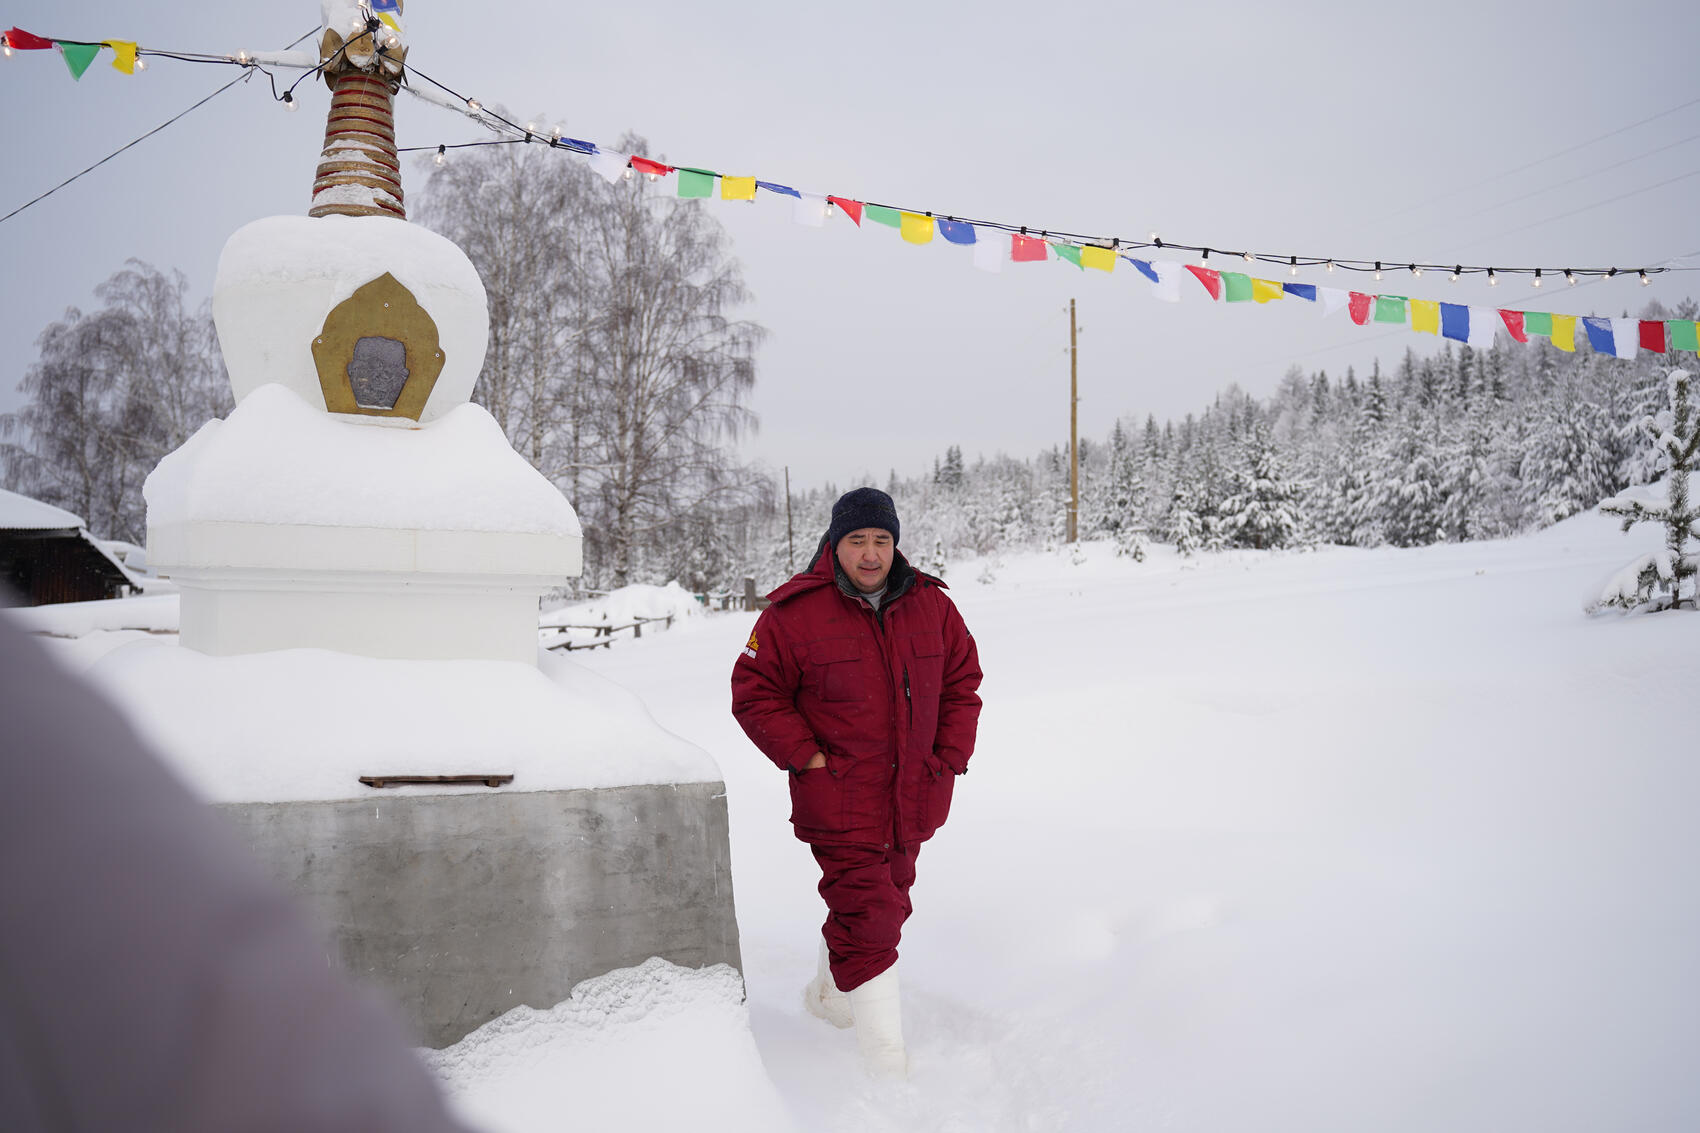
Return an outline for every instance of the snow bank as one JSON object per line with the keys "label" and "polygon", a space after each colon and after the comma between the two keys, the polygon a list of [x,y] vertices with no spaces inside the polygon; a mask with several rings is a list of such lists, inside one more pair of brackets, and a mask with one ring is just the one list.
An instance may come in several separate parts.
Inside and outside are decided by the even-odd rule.
{"label": "snow bank", "polygon": [[52,530],[82,528],[84,523],[83,519],[63,509],[5,489],[0,489],[0,530]]}
{"label": "snow bank", "polygon": [[157,466],[144,483],[150,528],[198,522],[581,535],[576,513],[560,492],[513,450],[489,412],[473,404],[459,405],[430,425],[397,424],[389,419],[334,416],[314,408],[283,386],[269,385],[254,390],[224,421],[212,420]]}
{"label": "snow bank", "polygon": [[[201,795],[213,802],[321,800],[371,796],[359,775],[513,773],[512,790],[534,791],[719,780],[719,768],[703,750],[661,729],[635,695],[563,657],[541,655],[538,670],[517,662],[381,660],[322,650],[288,650],[217,658],[156,640],[137,640],[97,655],[86,675],[116,699],[139,729]],[[386,790],[432,794],[457,788],[405,787]]]}
{"label": "snow bank", "polygon": [[751,1033],[739,973],[723,965],[691,971],[654,957],[636,968],[618,970],[577,985],[568,1000],[547,1011],[518,1007],[444,1050],[419,1052],[442,1079],[451,1105],[465,1120],[493,1133],[566,1129],[710,1133],[779,1133],[793,1128],[764,1069]]}
{"label": "snow bank", "polygon": [[7,610],[4,615],[24,631],[57,637],[78,638],[99,631],[137,630],[148,633],[176,634],[179,621],[179,594],[169,593],[141,597],[52,604]]}

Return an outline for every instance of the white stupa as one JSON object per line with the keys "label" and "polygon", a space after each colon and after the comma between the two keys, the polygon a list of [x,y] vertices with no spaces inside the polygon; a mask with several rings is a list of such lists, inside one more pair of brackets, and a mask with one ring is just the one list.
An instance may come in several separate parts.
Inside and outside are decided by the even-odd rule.
{"label": "white stupa", "polygon": [[236,231],[222,251],[214,287],[213,312],[237,407],[227,420],[211,422],[159,465],[146,483],[149,561],[181,587],[181,644],[215,656],[310,646],[384,658],[536,660],[538,596],[581,571],[581,533],[576,514],[558,490],[514,452],[492,416],[468,401],[484,360],[488,334],[487,297],[474,266],[454,243],[404,220],[389,105],[401,56],[348,49],[328,19],[322,52],[345,69],[327,68],[334,95],[310,216],[265,218]]}

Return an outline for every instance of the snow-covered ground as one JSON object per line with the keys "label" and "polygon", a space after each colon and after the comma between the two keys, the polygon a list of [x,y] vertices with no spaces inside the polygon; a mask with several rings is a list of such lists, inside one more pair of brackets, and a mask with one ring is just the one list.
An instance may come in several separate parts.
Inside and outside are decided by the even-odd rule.
{"label": "snow-covered ground", "polygon": [[[975,561],[951,564],[952,591],[978,641],[986,674],[980,746],[947,826],[924,850],[901,962],[914,1078],[904,1086],[874,1086],[857,1072],[853,1037],[803,1015],[798,992],[813,968],[820,907],[811,857],[789,834],[785,779],[750,746],[728,713],[728,673],[755,615],[718,615],[575,659],[639,693],[664,725],[714,753],[726,777],[750,1022],[763,1065],[798,1131],[1189,1130],[1206,1131],[1667,1130],[1699,1128],[1700,889],[1689,876],[1700,855],[1699,614],[1583,617],[1603,578],[1658,536],[1587,515],[1517,541],[1420,549],[1221,556],[1131,564],[1094,545],[1078,567],[1061,555],[1009,555],[989,586]],[[753,1098],[746,1121],[693,1114],[666,1082],[692,1056],[636,1043],[630,1061],[572,1081],[599,1099],[625,1098],[624,1128],[771,1129],[765,1081],[721,1045],[700,1051]],[[519,1129],[577,1128],[570,1095],[527,1109],[475,1109]]]}
{"label": "snow-covered ground", "polygon": [[[492,1130],[903,1131],[1179,1130],[1206,1133],[1700,1129],[1700,1000],[1699,749],[1700,614],[1583,616],[1605,578],[1660,537],[1589,514],[1517,541],[1404,550],[1233,553],[1184,562],[1160,546],[1140,565],[1091,544],[1078,566],[1065,554],[1007,554],[987,584],[984,562],[950,563],[952,591],[978,641],[986,674],[980,746],[946,828],[924,849],[901,964],[914,1077],[904,1086],[870,1084],[857,1069],[853,1037],[802,1014],[799,990],[813,969],[821,908],[808,849],[790,837],[785,779],[749,744],[728,713],[730,670],[755,614],[677,619],[671,630],[564,659],[635,691],[664,726],[715,755],[726,781],[748,1006],[727,969],[691,973],[657,962],[590,981],[554,1011],[518,1010],[429,1059],[464,1112]],[[118,645],[159,639],[122,619],[60,649],[91,663]]]}

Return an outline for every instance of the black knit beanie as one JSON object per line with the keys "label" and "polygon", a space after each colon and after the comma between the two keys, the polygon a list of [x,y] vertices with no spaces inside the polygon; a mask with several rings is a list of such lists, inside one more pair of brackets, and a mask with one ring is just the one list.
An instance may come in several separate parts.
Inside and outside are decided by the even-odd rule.
{"label": "black knit beanie", "polygon": [[873,487],[862,487],[850,491],[841,496],[833,506],[827,540],[834,545],[845,535],[864,528],[879,528],[890,532],[894,546],[899,540],[900,526],[893,501],[889,495]]}

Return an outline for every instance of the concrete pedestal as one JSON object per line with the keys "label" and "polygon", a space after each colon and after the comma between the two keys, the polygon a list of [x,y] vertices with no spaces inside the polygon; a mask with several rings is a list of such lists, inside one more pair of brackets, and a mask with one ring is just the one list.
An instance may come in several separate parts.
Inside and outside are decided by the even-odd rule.
{"label": "concrete pedestal", "polygon": [[376,789],[369,800],[224,804],[217,806],[278,878],[299,893],[329,933],[330,943],[346,969],[396,998],[423,1045],[442,1048],[519,1004],[546,1009],[565,999],[575,982],[657,956],[690,968],[722,963],[741,968],[731,877],[724,786],[715,782],[554,791],[392,796]]}

